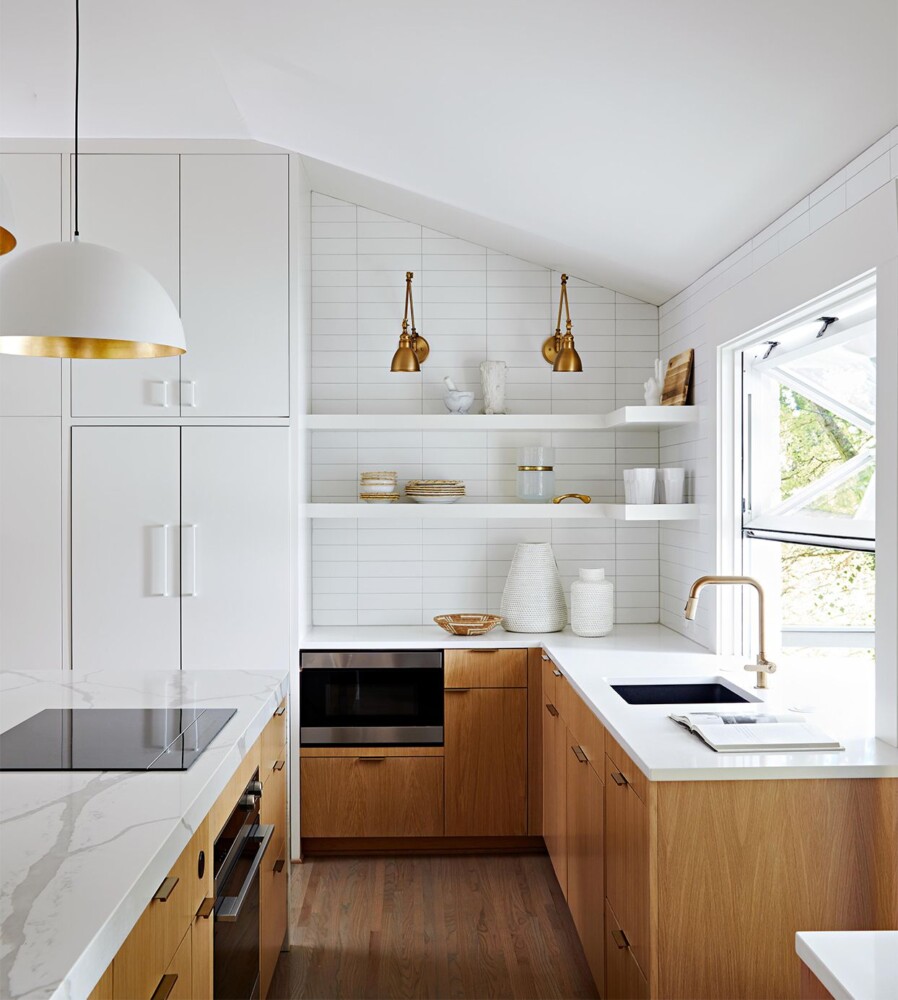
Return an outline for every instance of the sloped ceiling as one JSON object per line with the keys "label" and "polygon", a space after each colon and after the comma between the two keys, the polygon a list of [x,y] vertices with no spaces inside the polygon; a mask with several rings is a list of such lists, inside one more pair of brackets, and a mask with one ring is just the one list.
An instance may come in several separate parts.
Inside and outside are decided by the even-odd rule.
{"label": "sloped ceiling", "polygon": [[[664,302],[898,123],[898,4],[893,0],[427,0],[266,0],[82,0],[82,135],[100,137],[252,138],[288,148],[352,172],[522,233],[556,265],[652,302]],[[22,137],[55,137],[71,135],[74,0],[0,0],[0,135]]]}

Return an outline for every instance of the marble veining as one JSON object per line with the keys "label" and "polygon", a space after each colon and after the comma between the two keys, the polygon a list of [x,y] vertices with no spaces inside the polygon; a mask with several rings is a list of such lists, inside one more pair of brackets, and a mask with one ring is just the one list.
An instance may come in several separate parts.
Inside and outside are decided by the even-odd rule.
{"label": "marble veining", "polygon": [[152,895],[287,692],[288,675],[249,671],[137,672],[123,671],[11,671],[0,674],[0,731],[5,731],[44,708],[93,707],[234,707],[239,711],[187,772],[0,772],[0,998],[76,998],[86,996],[107,967]]}

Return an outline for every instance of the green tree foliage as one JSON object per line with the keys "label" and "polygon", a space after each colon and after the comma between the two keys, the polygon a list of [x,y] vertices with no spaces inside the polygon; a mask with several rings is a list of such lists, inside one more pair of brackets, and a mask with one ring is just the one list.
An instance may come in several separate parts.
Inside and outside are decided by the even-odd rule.
{"label": "green tree foliage", "polygon": [[[795,625],[854,626],[872,627],[874,623],[875,554],[784,544],[781,548],[783,624]],[[874,443],[873,436],[790,389],[780,386],[780,447],[781,495],[784,500]],[[817,506],[835,514],[851,515],[857,510],[872,475],[872,466],[827,496]]]}

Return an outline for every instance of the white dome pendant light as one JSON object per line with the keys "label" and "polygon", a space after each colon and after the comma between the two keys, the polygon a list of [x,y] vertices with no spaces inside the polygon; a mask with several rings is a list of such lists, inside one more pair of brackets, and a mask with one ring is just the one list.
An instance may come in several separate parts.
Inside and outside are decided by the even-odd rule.
{"label": "white dome pendant light", "polygon": [[157,279],[129,257],[104,246],[79,241],[78,208],[78,125],[80,58],[80,3],[75,0],[76,47],[75,56],[74,234],[72,242],[47,244],[13,254],[0,268],[0,353],[61,358],[100,359],[150,358],[180,355],[186,352],[183,328],[175,305]]}

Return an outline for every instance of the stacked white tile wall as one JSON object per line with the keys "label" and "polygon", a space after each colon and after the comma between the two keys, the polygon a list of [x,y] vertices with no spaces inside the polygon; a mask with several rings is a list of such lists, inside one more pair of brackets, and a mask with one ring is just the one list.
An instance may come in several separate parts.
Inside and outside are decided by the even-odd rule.
{"label": "stacked white tile wall", "polygon": [[[444,413],[442,376],[477,392],[472,412],[481,412],[479,362],[499,358],[508,364],[508,409],[516,413],[603,413],[623,405],[643,402],[642,385],[658,352],[658,308],[573,277],[568,284],[577,346],[585,365],[583,374],[557,376],[541,358],[540,346],[555,325],[560,273],[325,195],[312,193],[312,410],[316,413]],[[551,541],[567,586],[583,566],[603,566],[617,587],[616,617],[619,622],[658,621],[658,528],[655,524],[623,525],[597,519],[581,521],[416,521],[405,513],[387,521],[316,521],[313,526],[313,622],[320,625],[419,624],[442,612],[496,610],[516,541]],[[658,464],[657,432],[400,432],[312,431],[312,500],[355,501],[360,470],[395,468],[401,481],[419,477],[464,479],[471,499],[514,500],[517,446],[536,443],[555,445],[557,492],[586,492],[598,500],[622,499],[622,468]],[[419,375],[391,374],[388,366],[398,338],[407,269],[414,272],[415,322],[431,344],[431,354]]]}
{"label": "stacked white tile wall", "polygon": [[[878,141],[763,230],[660,308],[660,348],[663,359],[691,347],[697,352],[694,380],[695,403],[701,407],[702,422],[661,432],[661,466],[686,466],[691,474],[695,499],[706,512],[715,510],[717,485],[713,478],[716,437],[716,400],[710,397],[711,376],[718,345],[706,323],[706,309],[712,301],[885,184],[898,176],[898,127]],[[693,578],[717,570],[716,529],[713,517],[697,521],[662,523],[660,534],[661,622],[688,635],[712,649],[716,647],[713,600],[706,601],[695,624],[686,626],[682,613],[684,597]]]}

